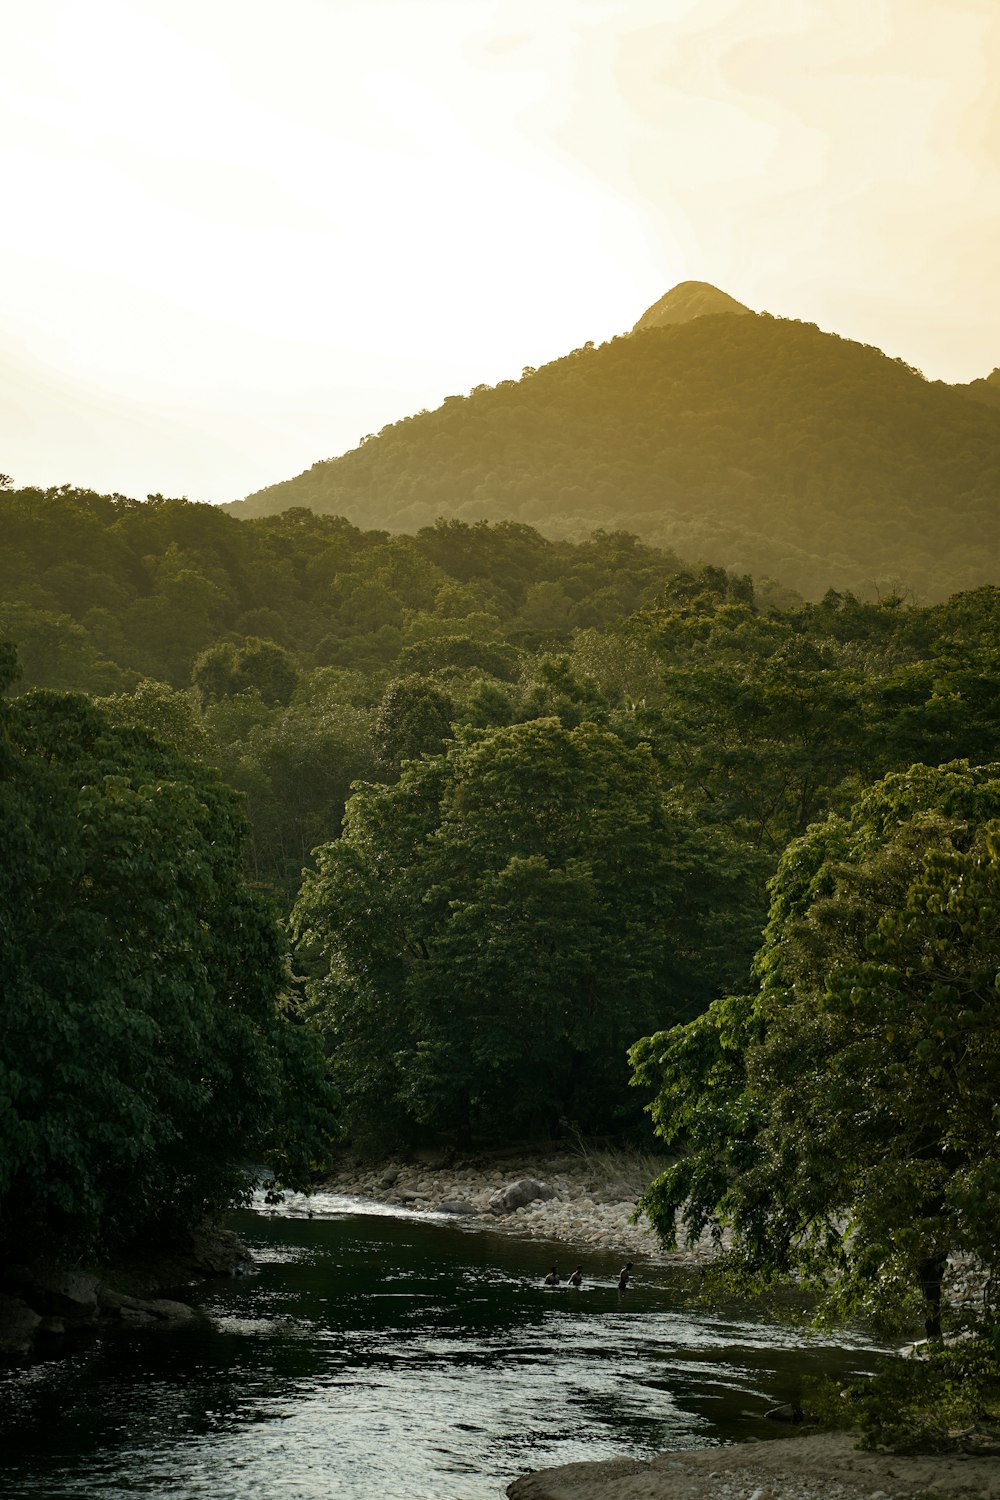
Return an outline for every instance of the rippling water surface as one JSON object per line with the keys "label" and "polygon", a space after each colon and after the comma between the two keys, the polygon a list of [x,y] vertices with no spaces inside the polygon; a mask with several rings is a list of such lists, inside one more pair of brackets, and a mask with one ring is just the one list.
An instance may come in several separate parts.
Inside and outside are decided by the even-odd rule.
{"label": "rippling water surface", "polygon": [[6,1500],[149,1496],[194,1500],[326,1500],[495,1500],[515,1475],[545,1465],[719,1443],[774,1434],[762,1415],[771,1404],[796,1398],[802,1374],[868,1368],[872,1350],[861,1337],[814,1345],[783,1323],[735,1307],[709,1312],[694,1303],[686,1277],[670,1269],[640,1267],[627,1294],[617,1293],[617,1263],[599,1253],[583,1259],[587,1277],[582,1291],[543,1289],[540,1280],[555,1257],[566,1275],[572,1256],[422,1215],[359,1214],[348,1200],[327,1200],[315,1219],[243,1215],[236,1225],[258,1257],[255,1275],[209,1283],[197,1295],[213,1326],[119,1335],[75,1353],[0,1376],[0,1494]]}

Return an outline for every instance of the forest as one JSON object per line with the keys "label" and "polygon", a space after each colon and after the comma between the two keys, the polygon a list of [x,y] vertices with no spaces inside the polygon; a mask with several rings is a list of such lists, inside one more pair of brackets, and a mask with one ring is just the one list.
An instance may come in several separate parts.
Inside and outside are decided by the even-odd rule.
{"label": "forest", "polygon": [[[819,599],[663,550],[623,530],[553,541],[521,521],[443,520],[399,536],[300,508],[254,520],[159,495],[143,502],[68,488],[0,492],[0,618],[6,694],[0,705],[4,839],[2,992],[19,1000],[0,1040],[0,1199],[31,1209],[0,1220],[5,1255],[33,1236],[98,1246],[147,1232],[165,1206],[182,1216],[240,1196],[233,1165],[252,1148],[288,1182],[305,1184],[335,1137],[373,1151],[432,1143],[460,1149],[580,1131],[632,1142],[658,1135],[665,1165],[644,1203],[663,1238],[725,1226],[732,1237],[727,1269],[743,1286],[793,1277],[815,1289],[825,1314],[921,1316],[932,1336],[950,1325],[944,1267],[957,1250],[998,1271],[1000,1043],[996,935],[1000,906],[1000,588],[989,583],[933,603],[829,589]],[[126,1168],[142,1188],[124,1204],[119,1189]]]}
{"label": "forest", "polygon": [[657,546],[820,599],[830,586],[866,599],[893,592],[932,602],[994,581],[998,539],[995,498],[1000,471],[1000,423],[994,377],[958,387],[926,380],[919,371],[876,350],[797,321],[745,312],[702,316],[667,326],[646,326],[596,347],[586,345],[515,380],[480,386],[365,437],[357,448],[229,506],[234,515],[257,516],[301,506],[346,517],[359,526],[413,533],[443,516],[468,521],[505,519],[533,525],[549,536],[583,540],[596,528],[628,531]]}

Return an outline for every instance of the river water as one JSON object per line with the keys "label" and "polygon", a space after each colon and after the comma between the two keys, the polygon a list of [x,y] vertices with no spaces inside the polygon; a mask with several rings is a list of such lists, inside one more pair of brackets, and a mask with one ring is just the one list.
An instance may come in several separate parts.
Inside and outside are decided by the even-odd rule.
{"label": "river water", "polygon": [[313,1219],[246,1213],[233,1222],[258,1259],[254,1275],[212,1281],[193,1295],[213,1323],[195,1328],[124,1334],[0,1376],[0,1494],[7,1500],[112,1500],[133,1496],[217,1500],[495,1500],[520,1472],[554,1464],[716,1444],[775,1435],[763,1412],[797,1396],[803,1374],[869,1370],[874,1347],[860,1334],[818,1344],[759,1310],[700,1307],[685,1272],[640,1265],[626,1294],[617,1291],[618,1262],[598,1252],[584,1257],[583,1290],[543,1288],[541,1280],[554,1258],[567,1275],[573,1255],[426,1215],[365,1212],[347,1199],[328,1201]]}

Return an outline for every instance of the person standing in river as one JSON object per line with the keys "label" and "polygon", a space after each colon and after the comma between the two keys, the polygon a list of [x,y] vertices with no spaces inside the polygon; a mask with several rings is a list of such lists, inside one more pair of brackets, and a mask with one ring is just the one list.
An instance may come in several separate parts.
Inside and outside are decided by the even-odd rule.
{"label": "person standing in river", "polygon": [[544,1279],[544,1286],[558,1287],[560,1284],[560,1278],[557,1267],[554,1265]]}
{"label": "person standing in river", "polygon": [[629,1281],[629,1277],[632,1267],[632,1262],[627,1262],[620,1272],[618,1282],[618,1288],[619,1292],[623,1292],[627,1290]]}

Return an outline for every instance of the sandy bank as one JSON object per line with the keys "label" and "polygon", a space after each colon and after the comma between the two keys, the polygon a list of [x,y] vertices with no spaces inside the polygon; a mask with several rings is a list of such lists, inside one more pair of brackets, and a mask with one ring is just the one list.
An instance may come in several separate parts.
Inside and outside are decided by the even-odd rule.
{"label": "sandy bank", "polygon": [[664,1454],[647,1462],[628,1460],[576,1464],[534,1472],[513,1482],[506,1491],[511,1500],[889,1500],[898,1497],[981,1497],[985,1500],[1000,1496],[1000,1460],[949,1456],[898,1457],[857,1451],[853,1436],[838,1433],[799,1436],[727,1447]]}

